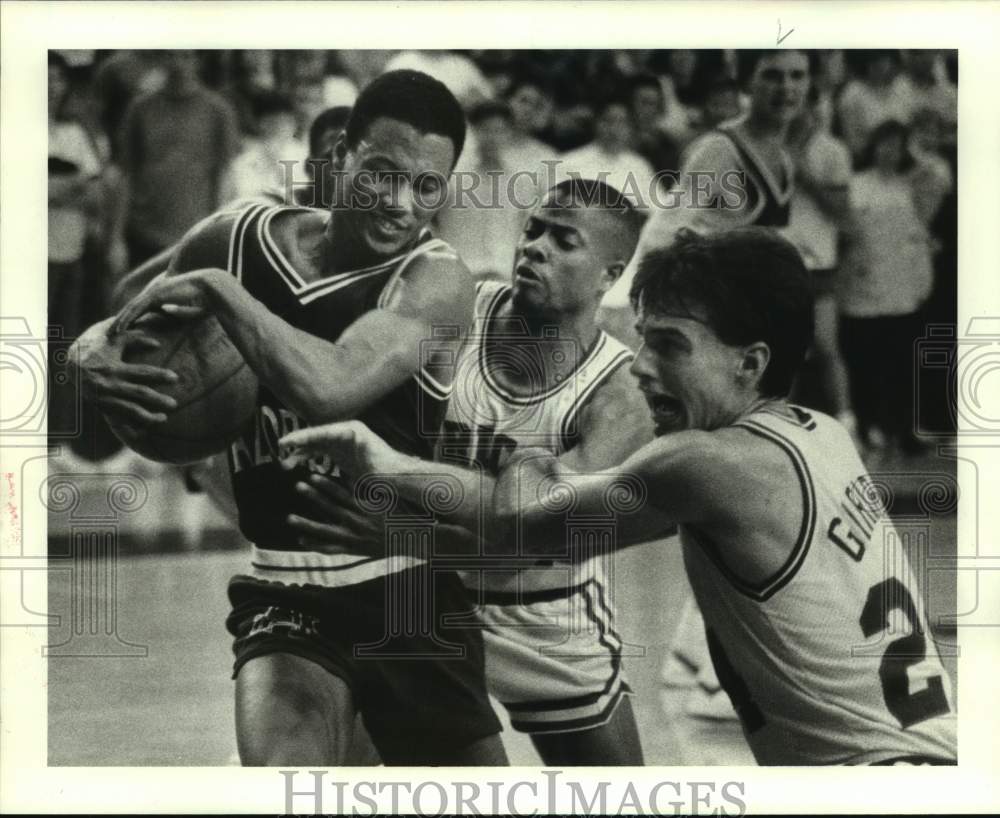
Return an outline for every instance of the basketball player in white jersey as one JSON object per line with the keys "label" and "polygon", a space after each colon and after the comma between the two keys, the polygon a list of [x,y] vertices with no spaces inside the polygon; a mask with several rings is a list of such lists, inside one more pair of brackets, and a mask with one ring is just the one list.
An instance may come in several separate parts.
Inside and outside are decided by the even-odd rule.
{"label": "basketball player in white jersey", "polygon": [[[408,458],[406,474],[385,473],[405,499],[419,499],[444,466],[463,488],[465,502],[442,519],[475,532],[489,503],[500,459],[519,446],[542,446],[573,471],[594,471],[619,461],[651,439],[646,408],[628,373],[629,350],[595,327],[595,310],[602,295],[622,271],[635,248],[642,217],[621,193],[600,182],[576,179],[554,186],[528,217],[514,257],[511,285],[485,281],[479,285],[473,328],[457,362],[454,386],[436,464]],[[614,625],[614,580],[603,553],[578,564],[518,558],[510,548],[487,566],[463,573],[484,628],[488,689],[508,709],[513,729],[528,733],[546,765],[637,765],[643,763],[638,734],[622,669],[622,643]],[[300,519],[298,525],[310,541],[342,542],[343,534],[334,527]],[[344,521],[343,506],[324,509],[319,491],[337,489],[314,478],[312,489],[320,515]],[[366,465],[344,463],[344,469],[369,470]]]}
{"label": "basketball player in white jersey", "polygon": [[[444,617],[471,609],[457,574],[435,574],[418,553],[394,560],[373,560],[346,547],[316,552],[300,547],[286,520],[302,504],[293,486],[311,472],[336,477],[336,464],[317,460],[285,470],[276,442],[284,431],[335,417],[363,417],[406,450],[431,454],[417,409],[443,419],[452,372],[445,358],[455,353],[473,312],[474,290],[466,268],[448,246],[430,236],[427,225],[446,197],[442,195],[465,139],[462,109],[443,84],[415,71],[384,73],[360,93],[334,154],[345,194],[329,210],[259,205],[204,221],[187,235],[171,262],[170,274],[152,283],[117,315],[110,334],[126,333],[145,312],[161,310],[181,319],[214,314],[261,382],[255,416],[228,453],[242,532],[254,547],[248,572],[229,581],[232,610],[226,624],[233,636],[237,739],[244,765],[343,765],[351,742],[355,713],[360,711],[382,759],[388,764],[505,764],[497,719],[486,696],[481,635],[470,629],[452,629],[445,638],[437,630]],[[394,655],[358,651],[386,636],[386,608],[413,614],[414,594],[438,611],[430,630],[408,628],[387,635]],[[127,396],[142,404],[152,390],[140,381]],[[457,650],[462,659],[441,660],[441,645]],[[429,338],[438,355],[421,356]],[[453,330],[446,338],[435,334],[437,327]]]}
{"label": "basketball player in white jersey", "polygon": [[[623,275],[601,303],[599,324],[634,350],[639,346],[628,292],[639,261],[647,251],[670,244],[677,230],[685,226],[703,234],[753,224],[781,229],[788,224],[789,208],[794,189],[794,164],[787,149],[789,127],[806,103],[810,64],[806,52],[795,50],[747,50],[739,53],[741,61],[746,60],[750,106],[745,115],[724,123],[695,139],[682,156],[679,182],[666,208],[652,208],[635,256]],[[662,672],[664,684],[662,699],[669,726],[685,763],[704,764],[723,757],[730,764],[748,763],[749,756],[721,685],[714,676],[697,608],[690,597],[678,623]],[[737,186],[743,195],[733,195]],[[718,756],[709,751],[718,747]]]}
{"label": "basketball player in white jersey", "polygon": [[[679,524],[686,570],[705,621],[713,663],[731,698],[758,764],[775,765],[956,763],[956,714],[949,680],[928,629],[921,588],[847,431],[832,418],[791,405],[784,399],[813,335],[812,287],[800,256],[789,243],[763,228],[742,228],[704,238],[685,230],[668,249],[651,252],[642,261],[631,291],[643,343],[631,368],[650,410],[657,438],[612,470],[588,475],[574,473],[545,449],[516,449],[501,470],[488,529],[498,538],[517,536],[525,553],[550,554],[566,549],[566,496],[575,496],[574,515],[607,513],[612,506],[618,510],[618,546],[646,540],[669,520]],[[319,437],[346,436],[365,441],[365,428],[353,422],[313,432]]]}

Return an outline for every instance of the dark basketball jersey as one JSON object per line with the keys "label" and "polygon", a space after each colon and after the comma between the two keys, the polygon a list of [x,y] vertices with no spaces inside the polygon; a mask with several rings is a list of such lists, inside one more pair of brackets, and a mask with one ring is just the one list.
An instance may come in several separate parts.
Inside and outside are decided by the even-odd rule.
{"label": "dark basketball jersey", "polygon": [[[281,463],[277,441],[285,434],[308,424],[288,408],[266,387],[261,385],[253,422],[230,447],[229,460],[241,531],[254,546],[253,565],[257,576],[278,581],[330,585],[352,584],[414,564],[398,557],[390,569],[385,558],[372,558],[346,552],[330,554],[302,550],[297,544],[300,534],[285,523],[289,513],[315,519],[315,511],[295,492],[295,485],[313,471],[336,477],[340,473],[328,457],[316,458],[290,469]],[[245,209],[235,217],[230,236],[228,269],[252,295],[292,326],[332,342],[361,315],[385,304],[395,283],[409,263],[422,254],[449,246],[425,231],[411,250],[377,265],[330,276],[309,283],[291,265],[272,236],[270,226],[277,216],[304,208],[258,205]],[[372,406],[358,418],[395,449],[425,459],[432,459],[435,433],[442,424],[450,390],[423,370]]]}
{"label": "dark basketball jersey", "polygon": [[696,139],[687,150],[685,164],[692,162],[691,171],[698,171],[696,156],[701,149],[717,141],[723,143],[734,159],[732,169],[744,173],[744,186],[747,197],[746,205],[741,214],[740,226],[754,225],[779,228],[788,226],[791,199],[794,188],[794,168],[788,154],[783,152],[780,178],[776,176],[750,143],[745,140],[734,128],[722,125]]}

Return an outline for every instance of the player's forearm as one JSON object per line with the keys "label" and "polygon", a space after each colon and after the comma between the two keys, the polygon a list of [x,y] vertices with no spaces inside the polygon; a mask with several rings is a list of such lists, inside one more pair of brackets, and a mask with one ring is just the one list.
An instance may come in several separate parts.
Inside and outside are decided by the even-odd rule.
{"label": "player's forearm", "polygon": [[520,550],[532,554],[557,556],[565,553],[565,516],[539,502],[543,482],[557,474],[558,460],[551,452],[536,448],[518,449],[500,471],[493,494],[492,512],[487,528],[499,542],[519,543]]}
{"label": "player's forearm", "polygon": [[439,523],[435,528],[435,554],[444,557],[467,557],[480,555],[482,551],[482,540],[479,534],[461,525]]}
{"label": "player's forearm", "polygon": [[347,346],[333,343],[294,327],[269,310],[243,288],[235,285],[230,276],[220,270],[221,275],[212,279],[213,312],[258,379],[294,412],[311,424],[317,424],[353,418],[388,391],[387,384],[402,382],[405,376],[391,370],[396,368],[391,356],[378,356],[372,348],[365,354],[358,344]]}
{"label": "player's forearm", "polygon": [[571,517],[578,520],[590,517],[613,521],[615,526],[614,537],[603,548],[615,551],[673,534],[679,517],[651,507],[646,502],[647,489],[645,483],[632,469],[633,460],[627,461],[616,470],[584,475],[567,473],[554,455],[540,449],[518,450],[501,471],[493,497],[493,514],[487,521],[487,539],[497,543],[517,544],[518,552],[527,555],[585,561],[593,556],[592,549],[575,547],[569,539]]}
{"label": "player's forearm", "polygon": [[[497,479],[483,470],[474,470],[446,463],[428,461],[396,452],[386,474],[379,475],[392,484],[402,500],[424,507],[429,503],[439,521],[463,527],[475,532],[488,530],[492,509],[492,499]],[[438,495],[443,502],[434,502]]]}
{"label": "player's forearm", "polygon": [[112,293],[111,300],[112,308],[116,311],[120,309],[160,275],[166,272],[177,249],[177,244],[162,251],[126,275],[115,287]]}

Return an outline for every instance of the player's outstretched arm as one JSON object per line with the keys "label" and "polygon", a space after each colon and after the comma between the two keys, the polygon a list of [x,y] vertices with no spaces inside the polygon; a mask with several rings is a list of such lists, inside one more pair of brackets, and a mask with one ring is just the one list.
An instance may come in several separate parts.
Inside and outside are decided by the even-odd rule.
{"label": "player's outstretched arm", "polygon": [[[496,478],[484,472],[451,464],[424,460],[395,450],[360,421],[347,421],[314,426],[291,433],[280,440],[280,445],[304,456],[331,456],[346,476],[355,482],[367,476],[377,476],[380,481],[390,484],[402,500],[420,504],[431,486],[445,479],[461,499],[451,511],[438,517],[439,523],[463,527],[467,533],[469,549],[459,548],[473,553],[478,536],[470,532],[481,532],[492,504],[492,492]],[[328,520],[335,520],[339,509],[350,505],[342,485],[321,475],[311,475],[308,482],[299,486],[298,490],[310,499],[314,508]],[[302,520],[291,520],[292,525],[307,534],[316,534],[321,530]],[[358,521],[348,518],[341,521],[345,527],[359,529]],[[359,537],[359,545],[364,546],[365,537]],[[370,537],[367,550],[371,547]],[[339,501],[332,504],[328,500]]]}
{"label": "player's outstretched arm", "polygon": [[[394,450],[361,422],[353,421],[319,426],[293,433],[282,440],[282,444],[315,455],[329,455],[352,478],[373,474],[391,484],[402,500],[420,503],[432,485],[446,479],[461,499],[449,511],[438,516],[439,522],[460,527],[465,535],[452,537],[455,551],[471,555],[481,554],[480,543],[489,540],[496,475],[481,469],[472,469],[447,463],[426,461]],[[560,463],[570,472],[595,471],[621,462],[652,439],[648,410],[627,368],[622,366],[597,391],[581,412],[578,422],[578,444],[560,458]],[[344,501],[342,486],[322,476],[315,476],[299,488],[328,519],[338,508],[323,501],[333,496]],[[291,523],[304,533],[318,535],[321,529],[304,520],[296,520]],[[357,528],[357,521],[344,520],[344,526]]]}
{"label": "player's outstretched arm", "polygon": [[[471,275],[453,252],[431,252],[415,259],[398,279],[386,306],[363,314],[333,343],[291,326],[247,292],[229,273],[219,267],[219,236],[210,229],[187,239],[171,264],[172,270],[194,270],[161,278],[127,305],[115,321],[114,332],[126,330],[144,313],[157,309],[179,318],[192,318],[213,312],[260,381],[272,390],[287,406],[311,424],[353,418],[418,372],[427,358],[448,347],[457,347],[473,314],[474,290]],[[450,374],[438,372],[439,379],[450,381]],[[440,337],[435,332],[442,327],[448,330]]]}
{"label": "player's outstretched arm", "polygon": [[509,543],[518,543],[522,553],[542,556],[565,556],[567,551],[567,531],[573,520],[590,517],[613,518],[616,522],[615,550],[651,540],[678,523],[711,520],[720,495],[728,491],[729,479],[713,485],[719,476],[718,447],[707,432],[682,432],[655,439],[616,467],[589,474],[574,473],[543,449],[517,450],[501,470],[494,496],[493,527],[497,537]]}

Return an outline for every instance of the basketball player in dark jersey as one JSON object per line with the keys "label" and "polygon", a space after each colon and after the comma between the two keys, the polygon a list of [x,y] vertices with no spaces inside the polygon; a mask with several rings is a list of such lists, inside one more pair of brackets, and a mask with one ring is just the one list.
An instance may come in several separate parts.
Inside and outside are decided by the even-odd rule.
{"label": "basketball player in dark jersey", "polygon": [[[305,208],[256,206],[208,220],[189,233],[171,262],[170,274],[154,282],[122,310],[109,332],[126,333],[143,314],[156,309],[183,319],[214,313],[262,383],[253,425],[229,450],[242,531],[254,543],[252,576],[234,576],[229,588],[233,610],[226,625],[234,636],[237,738],[242,762],[248,765],[343,764],[356,711],[360,711],[382,759],[389,764],[493,764],[506,762],[484,686],[482,637],[474,629],[385,631],[390,616],[428,617],[434,624],[468,609],[461,581],[454,573],[431,573],[421,551],[379,561],[347,552],[324,553],[301,550],[287,520],[302,509],[294,485],[314,472],[337,476],[336,465],[324,459],[296,465],[283,462],[276,440],[294,428],[337,418],[362,417],[407,451],[429,455],[429,435],[442,421],[452,374],[445,362],[471,320],[474,293],[470,274],[452,250],[426,232],[465,140],[464,116],[444,85],[416,71],[398,71],[380,76],[360,94],[334,158],[347,199],[325,212]],[[406,609],[415,596],[433,612]],[[150,387],[137,383],[136,399],[145,397]]]}

